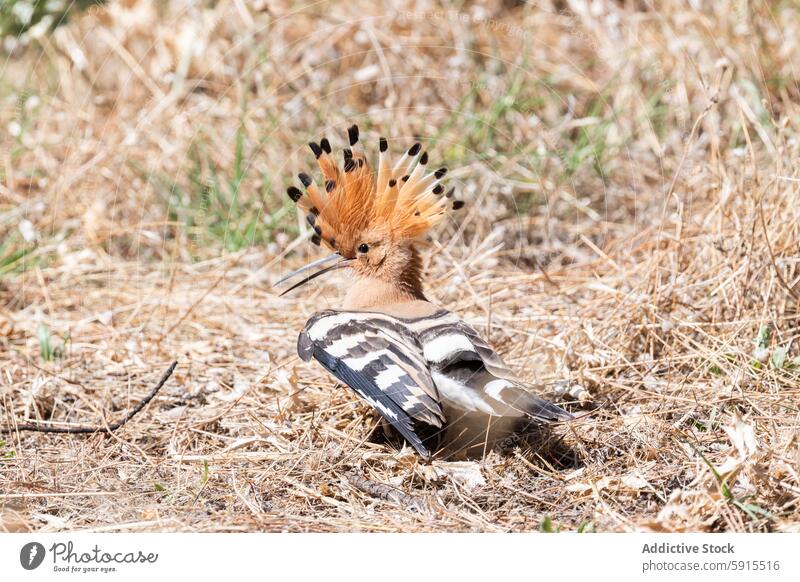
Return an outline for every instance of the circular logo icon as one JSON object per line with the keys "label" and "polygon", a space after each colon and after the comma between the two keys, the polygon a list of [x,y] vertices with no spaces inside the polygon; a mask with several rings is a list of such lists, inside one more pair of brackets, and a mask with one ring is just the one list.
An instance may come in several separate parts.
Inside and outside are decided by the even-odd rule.
{"label": "circular logo icon", "polygon": [[33,570],[40,566],[44,559],[45,555],[45,549],[43,545],[37,542],[30,542],[23,546],[20,552],[20,562],[23,568],[27,570]]}

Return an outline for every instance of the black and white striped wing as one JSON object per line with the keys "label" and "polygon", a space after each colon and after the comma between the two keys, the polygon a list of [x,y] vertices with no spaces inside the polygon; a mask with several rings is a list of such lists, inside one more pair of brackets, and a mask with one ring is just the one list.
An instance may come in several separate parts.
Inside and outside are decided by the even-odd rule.
{"label": "black and white striped wing", "polygon": [[444,419],[437,391],[416,336],[397,319],[376,314],[325,311],[317,314],[309,320],[298,339],[298,353],[305,362],[312,357],[321,363],[328,371],[355,391],[383,416],[422,456],[429,457],[430,453],[415,430],[415,424],[422,423],[438,428],[442,426]]}
{"label": "black and white striped wing", "polygon": [[570,414],[559,407],[531,393],[526,385],[515,379],[511,371],[497,354],[478,334],[473,328],[450,313],[445,313],[430,319],[423,325],[417,324],[418,337],[423,349],[423,353],[443,402],[466,411],[477,411],[496,416],[518,416],[525,415],[540,421],[560,421],[572,418]]}
{"label": "black and white striped wing", "polygon": [[413,324],[423,350],[423,355],[430,366],[439,369],[445,369],[456,364],[472,362],[480,364],[494,375],[500,378],[513,378],[513,373],[494,350],[486,343],[474,329],[452,313],[442,310],[434,317]]}

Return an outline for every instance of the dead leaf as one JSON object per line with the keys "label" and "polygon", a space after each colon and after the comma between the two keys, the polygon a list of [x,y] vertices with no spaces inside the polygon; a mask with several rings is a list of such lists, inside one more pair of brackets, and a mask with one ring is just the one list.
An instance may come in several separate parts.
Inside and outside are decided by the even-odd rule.
{"label": "dead leaf", "polygon": [[727,433],[731,441],[739,453],[740,460],[744,461],[757,452],[758,446],[754,431],[753,425],[745,422],[737,415],[734,419],[733,424],[728,426],[723,426],[723,430]]}
{"label": "dead leaf", "polygon": [[470,461],[448,462],[436,461],[429,465],[423,466],[422,471],[423,475],[427,481],[436,481],[444,478],[452,480],[460,484],[469,490],[485,485],[486,482],[478,463]]}

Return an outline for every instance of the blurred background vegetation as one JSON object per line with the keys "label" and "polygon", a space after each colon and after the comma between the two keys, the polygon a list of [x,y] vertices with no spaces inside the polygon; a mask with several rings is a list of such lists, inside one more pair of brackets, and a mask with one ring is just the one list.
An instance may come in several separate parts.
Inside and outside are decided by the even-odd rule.
{"label": "blurred background vegetation", "polygon": [[[290,3],[116,1],[111,3],[16,0],[4,3],[0,16],[8,58],[2,74],[5,165],[0,171],[9,191],[28,199],[23,222],[6,220],[0,270],[46,258],[42,250],[31,253],[32,241],[81,239],[115,256],[159,259],[177,253],[187,260],[279,242],[306,229],[280,195],[294,175],[308,163],[301,144],[321,134],[339,132],[352,119],[370,136],[385,133],[404,144],[418,138],[427,140],[434,156],[453,168],[451,176],[468,202],[482,200],[483,219],[450,231],[486,233],[499,223],[516,262],[574,261],[574,243],[581,235],[602,246],[610,227],[637,230],[659,217],[694,120],[717,98],[719,104],[703,118],[697,136],[719,155],[735,155],[748,144],[738,113],[742,102],[761,129],[783,115],[793,125],[796,92],[792,68],[798,42],[785,33],[798,24],[791,3],[726,3],[727,13],[716,4],[689,10],[678,1],[655,8],[611,2],[521,3],[492,0],[448,4],[396,2],[369,10],[355,21],[354,6],[310,7],[293,14]],[[690,149],[675,188],[690,201],[706,195],[695,188],[690,175],[702,167],[703,148]],[[60,203],[53,207],[41,193],[56,190]],[[723,124],[730,127],[724,136],[711,137]]]}
{"label": "blurred background vegetation", "polygon": [[42,32],[50,31],[59,26],[66,23],[71,15],[93,6],[102,5],[106,0],[4,0],[0,6],[0,35],[19,37],[37,28]]}

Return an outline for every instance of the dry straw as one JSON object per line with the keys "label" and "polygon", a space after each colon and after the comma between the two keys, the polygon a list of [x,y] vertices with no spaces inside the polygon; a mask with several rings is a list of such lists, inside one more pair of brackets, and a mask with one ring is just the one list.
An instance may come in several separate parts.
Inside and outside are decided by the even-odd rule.
{"label": "dry straw", "polygon": [[[150,404],[116,433],[82,436],[7,431],[0,446],[0,529],[118,531],[401,530],[797,531],[800,497],[799,382],[800,222],[798,155],[800,20],[797,11],[767,2],[715,2],[695,11],[682,2],[528,4],[487,0],[455,12],[426,1],[324,3],[299,11],[289,2],[171,3],[160,11],[144,0],[120,0],[10,51],[0,62],[0,422],[100,423],[119,419],[142,399],[172,359],[180,361],[173,377]],[[269,287],[285,270],[307,260],[309,228],[284,200],[285,181],[309,161],[296,144],[341,132],[354,122],[371,141],[384,134],[409,148],[417,139],[450,168],[449,181],[469,204],[458,224],[444,220],[425,256],[429,295],[475,325],[525,378],[542,382],[576,413],[595,412],[556,433],[530,435],[475,462],[422,464],[408,449],[398,452],[373,432],[377,420],[352,394],[294,356],[296,334],[315,306],[337,304],[332,282],[282,300]]]}

